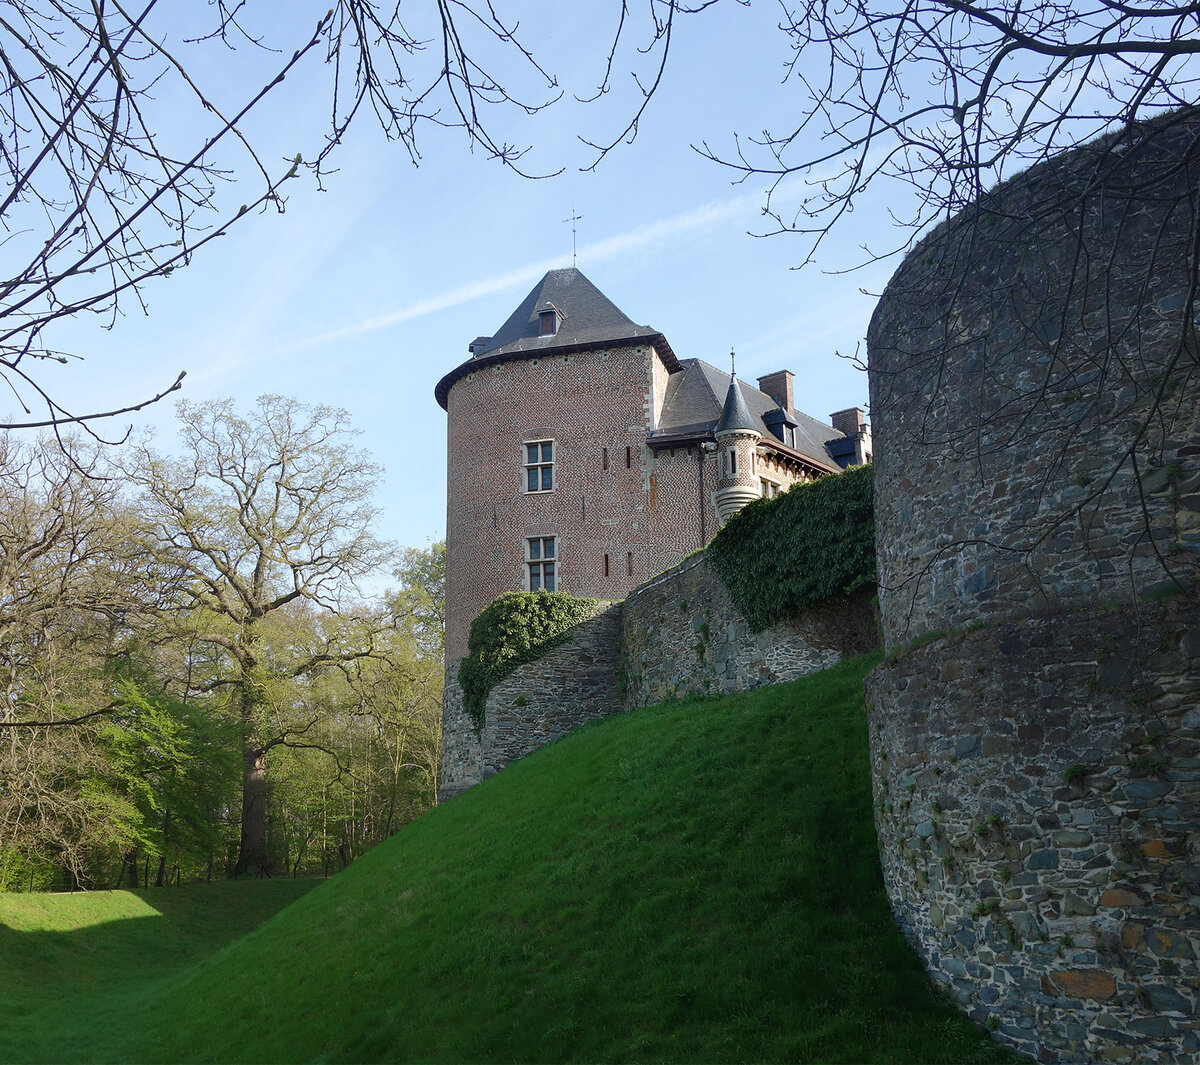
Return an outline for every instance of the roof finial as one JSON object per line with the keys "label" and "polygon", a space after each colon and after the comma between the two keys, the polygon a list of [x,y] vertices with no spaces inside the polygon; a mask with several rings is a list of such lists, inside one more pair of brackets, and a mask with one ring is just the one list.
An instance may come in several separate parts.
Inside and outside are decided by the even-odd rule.
{"label": "roof finial", "polygon": [[575,205],[572,203],[572,216],[563,220],[564,223],[569,222],[572,224],[572,243],[573,267],[577,267],[576,234],[576,227],[575,223],[584,217],[577,214],[575,209]]}
{"label": "roof finial", "polygon": [[731,347],[731,354],[730,352],[731,362],[731,379],[735,378],[736,374],[735,367],[735,351]]}

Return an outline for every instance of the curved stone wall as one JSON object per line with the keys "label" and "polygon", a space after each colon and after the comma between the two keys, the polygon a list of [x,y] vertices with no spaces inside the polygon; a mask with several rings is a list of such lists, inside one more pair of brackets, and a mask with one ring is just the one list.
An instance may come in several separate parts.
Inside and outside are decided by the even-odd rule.
{"label": "curved stone wall", "polygon": [[1193,273],[1193,199],[1200,175],[1196,144],[1200,123],[1190,111],[1075,152],[1006,183],[916,246],[886,288],[868,332],[875,461],[875,500],[884,634],[889,647],[921,635],[1009,614],[1052,611],[1092,602],[1129,602],[1149,592],[1194,585],[1200,565],[1200,465],[1197,343],[1189,294]]}
{"label": "curved stone wall", "polygon": [[1003,1040],[1045,1061],[1196,1061],[1200,938],[1200,685],[1196,587],[1200,558],[1200,394],[1193,301],[1198,115],[1177,113],[1073,153],[1006,183],[917,246],[886,289],[869,331],[881,622],[891,656],[869,679],[878,827],[885,877],[895,913],[937,981]]}
{"label": "curved stone wall", "polygon": [[1200,1051],[1197,1025],[1200,879],[1200,636],[1191,607],[1179,598],[1171,603],[1009,622],[964,632],[917,647],[884,663],[868,678],[876,817],[885,881],[899,924],[921,951],[934,977],[975,1020],[1038,1061],[1196,1061]]}

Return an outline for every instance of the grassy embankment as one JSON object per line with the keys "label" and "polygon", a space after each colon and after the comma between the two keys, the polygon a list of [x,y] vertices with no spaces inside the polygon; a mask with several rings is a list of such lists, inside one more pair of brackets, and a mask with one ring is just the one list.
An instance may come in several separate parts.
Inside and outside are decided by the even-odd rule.
{"label": "grassy embankment", "polygon": [[206,947],[227,944],[259,918],[250,907],[278,905],[304,888],[285,881],[92,896],[1,898],[5,962],[0,979],[0,1057],[12,1061],[742,1060],[945,1062],[1014,1060],[936,996],[891,922],[880,884],[871,817],[861,679],[870,662],[858,660],[804,681],[698,706],[677,704],[641,711],[581,730],[436,810],[235,942],[198,961]]}

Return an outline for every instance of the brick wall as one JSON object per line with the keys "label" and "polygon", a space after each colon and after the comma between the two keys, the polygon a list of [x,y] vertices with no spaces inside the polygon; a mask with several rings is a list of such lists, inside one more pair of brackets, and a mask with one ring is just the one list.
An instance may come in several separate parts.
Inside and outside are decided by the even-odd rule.
{"label": "brick wall", "polygon": [[[619,599],[648,576],[673,564],[686,552],[702,546],[696,522],[679,521],[662,507],[650,456],[646,449],[647,360],[659,361],[652,348],[630,346],[505,362],[480,369],[455,383],[448,394],[447,656],[452,662],[465,654],[470,623],[499,593],[523,588],[526,537],[557,536],[559,589],[581,596]],[[534,439],[555,441],[555,488],[551,493],[524,492],[522,442]],[[674,474],[669,474],[666,495],[674,501],[677,491]]]}
{"label": "brick wall", "polygon": [[[719,528],[713,498],[717,472],[715,451],[696,445],[653,450],[646,445],[647,431],[658,424],[668,375],[660,357],[651,345],[624,345],[601,350],[554,354],[487,365],[455,382],[447,395],[447,659],[454,662],[465,654],[470,623],[497,595],[525,587],[525,541],[531,537],[556,537],[558,589],[580,596],[616,599],[707,543]],[[550,492],[525,492],[523,443],[535,440],[553,440],[555,488]],[[798,467],[777,460],[763,463],[763,471],[785,489],[803,476]]]}

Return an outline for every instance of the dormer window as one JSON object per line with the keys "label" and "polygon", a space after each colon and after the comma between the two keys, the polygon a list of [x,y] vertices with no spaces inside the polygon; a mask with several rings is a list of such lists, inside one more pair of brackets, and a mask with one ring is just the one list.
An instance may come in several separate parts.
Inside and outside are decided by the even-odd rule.
{"label": "dormer window", "polygon": [[556,309],[550,307],[539,312],[540,324],[540,336],[555,336],[558,330],[558,313]]}

